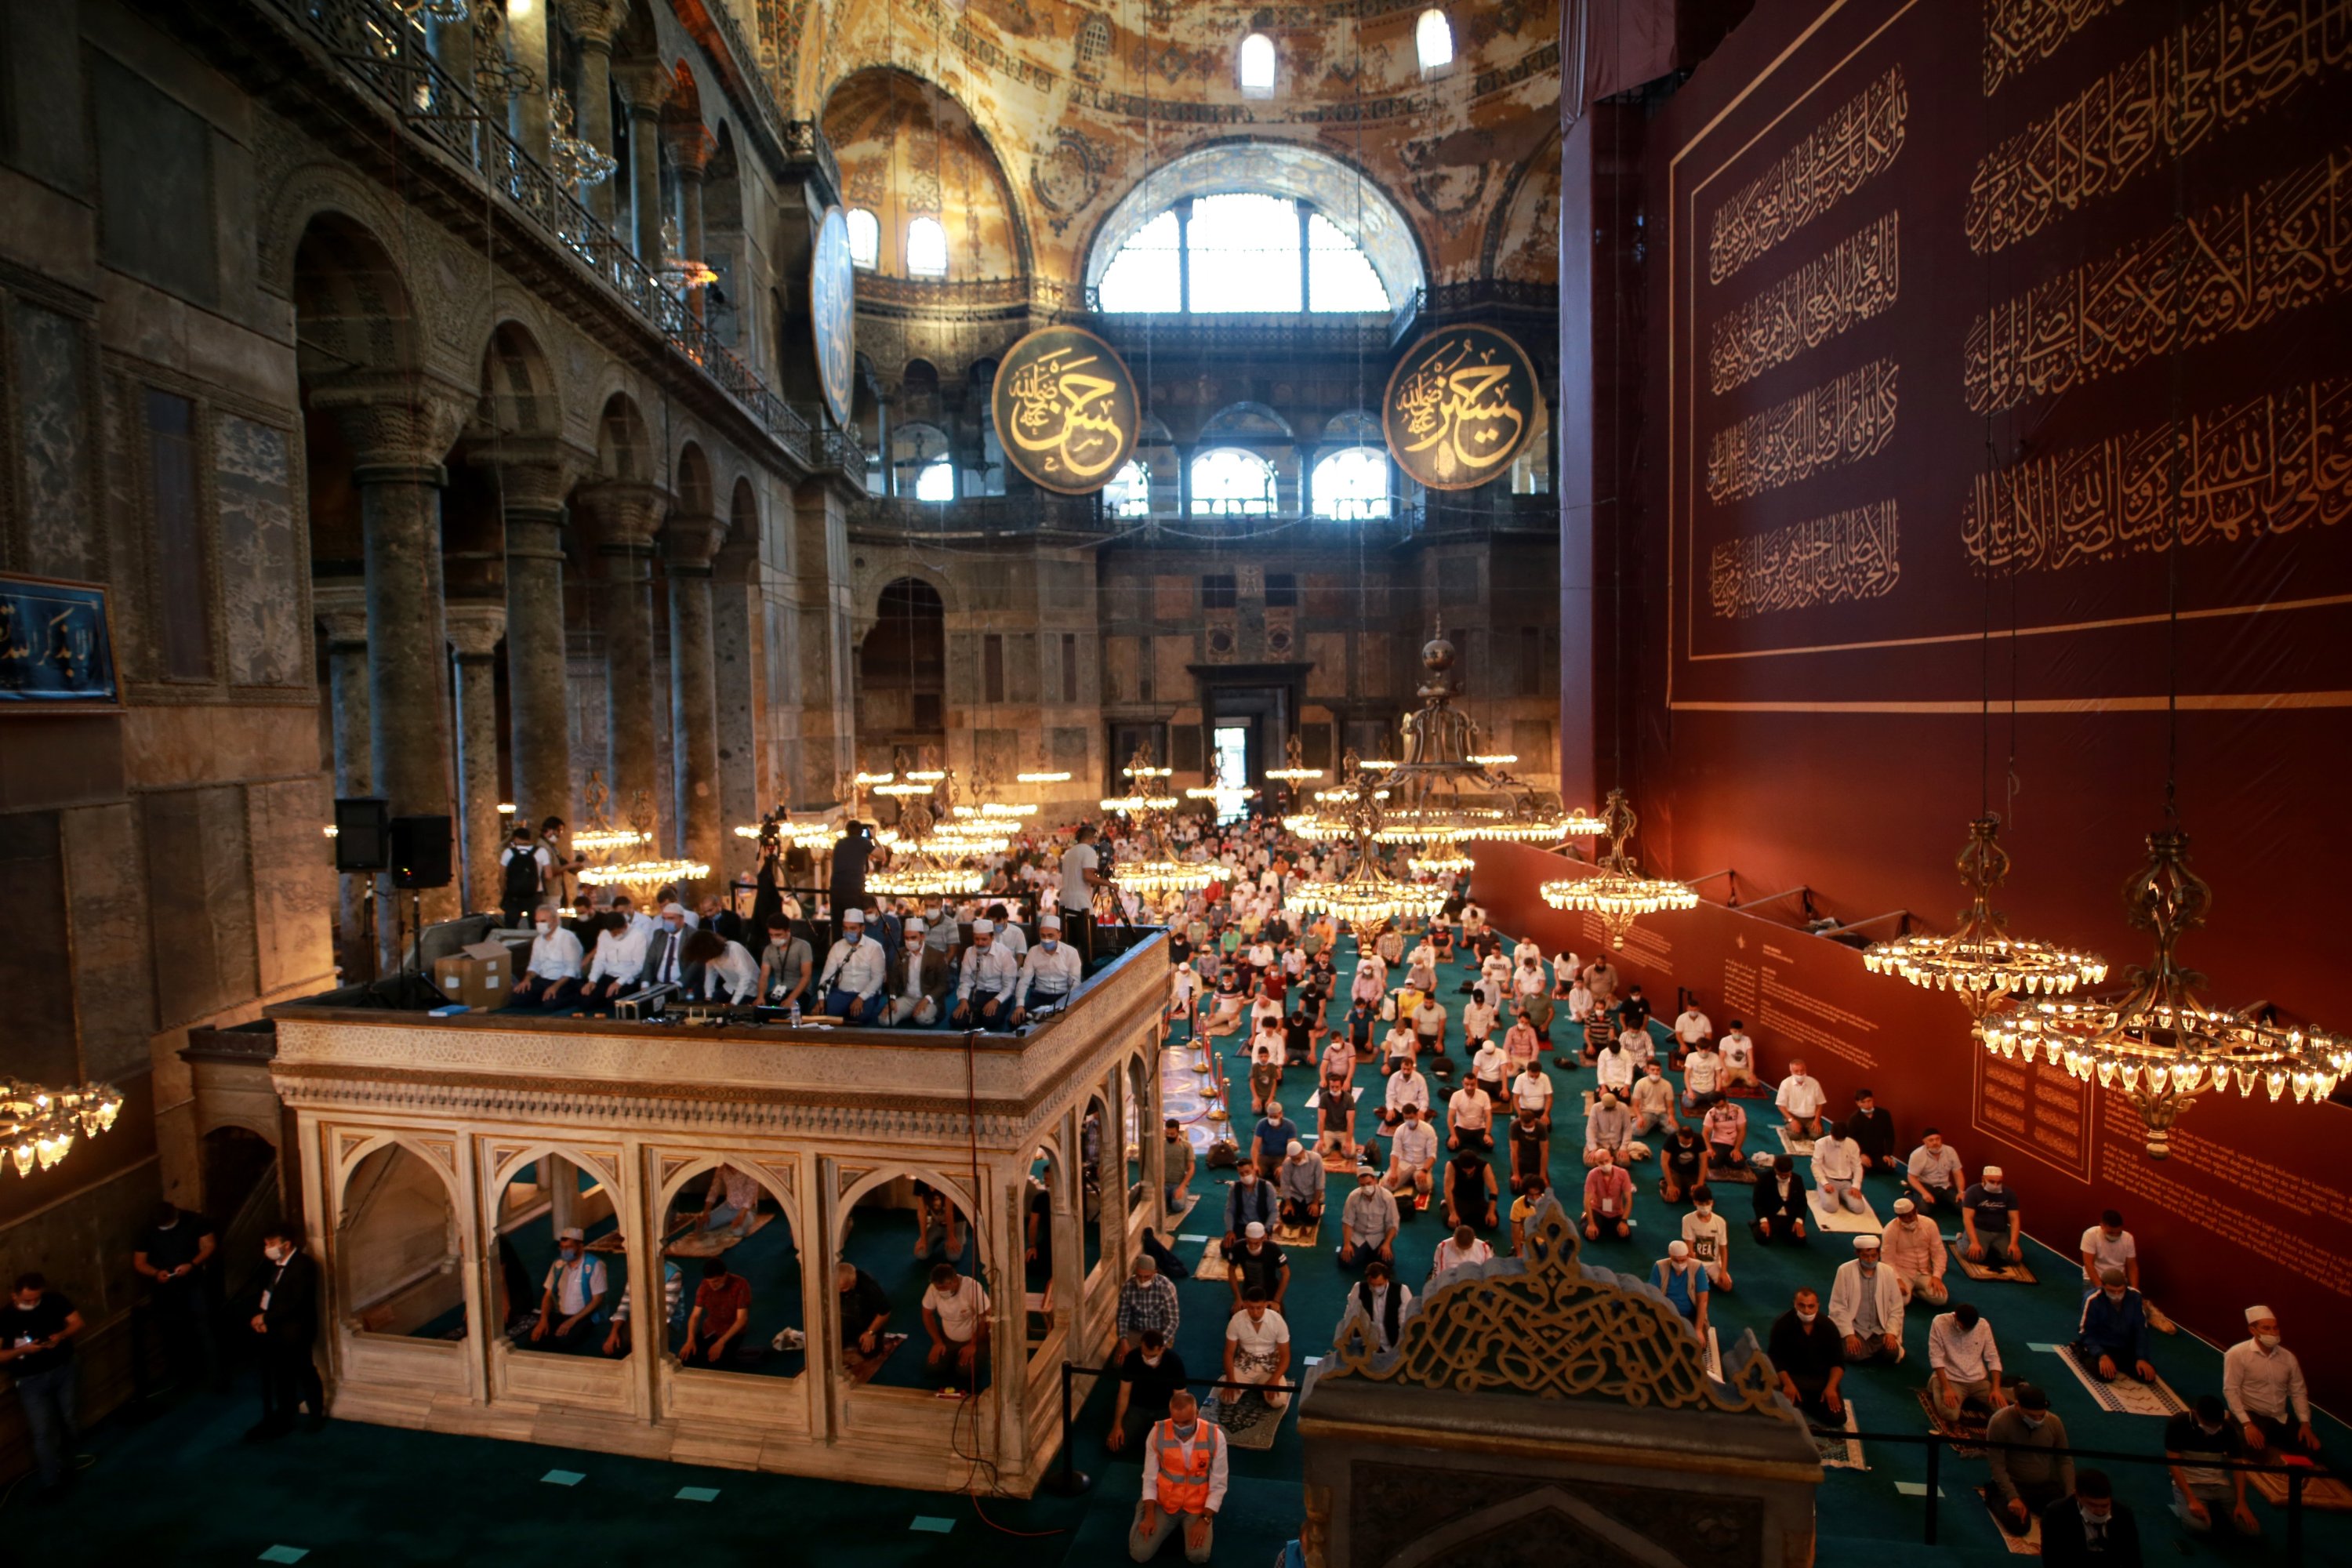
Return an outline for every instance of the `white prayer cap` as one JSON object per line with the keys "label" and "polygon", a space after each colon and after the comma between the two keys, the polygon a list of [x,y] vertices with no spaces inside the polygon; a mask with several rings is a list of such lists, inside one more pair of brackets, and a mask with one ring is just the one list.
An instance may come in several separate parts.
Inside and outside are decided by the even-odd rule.
{"label": "white prayer cap", "polygon": [[1039,918],[1038,924],[1040,930],[1061,930],[1062,922],[1058,916],[1047,914]]}
{"label": "white prayer cap", "polygon": [[565,1227],[559,1232],[559,1240],[581,1241],[584,1240],[584,1232],[581,1227]]}
{"label": "white prayer cap", "polygon": [[675,914],[682,917],[686,912],[679,903],[674,901],[664,904],[661,911],[666,915]]}
{"label": "white prayer cap", "polygon": [[1856,1235],[1852,1245],[1858,1253],[1866,1250],[1878,1250],[1881,1247],[1881,1237],[1875,1235]]}
{"label": "white prayer cap", "polygon": [[1670,1258],[1679,1261],[1687,1258],[1690,1250],[1687,1243],[1680,1239],[1676,1239],[1669,1243],[1668,1255]]}
{"label": "white prayer cap", "polygon": [[903,930],[909,934],[924,933],[928,928],[926,923],[920,917],[909,917],[903,923]]}
{"label": "white prayer cap", "polygon": [[2003,1175],[2002,1168],[1997,1165],[1987,1164],[1981,1168],[1981,1174],[1984,1179],[1999,1179]]}
{"label": "white prayer cap", "polygon": [[2265,1320],[2274,1320],[2275,1315],[2270,1308],[2265,1305],[2252,1305],[2245,1310],[2245,1319],[2249,1325]]}
{"label": "white prayer cap", "polygon": [[1298,1156],[1304,1152],[1304,1146],[1302,1142],[1298,1140],[1291,1140],[1287,1146],[1287,1153],[1292,1156]]}
{"label": "white prayer cap", "polygon": [[995,924],[991,921],[984,918],[976,920],[971,923],[974,935],[988,935],[993,932]]}
{"label": "white prayer cap", "polygon": [[1252,1221],[1248,1223],[1245,1231],[1245,1237],[1251,1239],[1262,1239],[1266,1233],[1264,1222]]}
{"label": "white prayer cap", "polygon": [[1913,1200],[1906,1197],[1895,1199],[1892,1209],[1898,1215],[1908,1215],[1916,1212],[1916,1205]]}
{"label": "white prayer cap", "polygon": [[861,926],[866,923],[866,915],[862,909],[853,908],[845,911],[842,918],[845,926]]}

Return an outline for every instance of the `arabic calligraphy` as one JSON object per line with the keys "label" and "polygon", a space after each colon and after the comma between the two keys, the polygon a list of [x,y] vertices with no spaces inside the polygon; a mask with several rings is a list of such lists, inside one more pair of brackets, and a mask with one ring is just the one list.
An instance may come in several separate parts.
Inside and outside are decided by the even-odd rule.
{"label": "arabic calligraphy", "polygon": [[95,585],[57,583],[37,579],[0,578],[0,701],[113,700],[116,685],[106,626],[104,589]]}
{"label": "arabic calligraphy", "polygon": [[1712,391],[1718,395],[1874,316],[1895,302],[1899,288],[1898,214],[1890,212],[1717,321],[1711,330],[1709,357]]}
{"label": "arabic calligraphy", "polygon": [[2060,274],[1974,319],[1964,347],[1963,383],[1968,407],[1978,415],[2006,409],[2032,395],[2066,392],[2150,359],[2255,328],[2291,310],[2344,291],[2352,263],[2352,149],[2338,151],[2095,262]]}
{"label": "arabic calligraphy", "polygon": [[2352,515],[2352,377],[2338,377],[2296,386],[2192,416],[2186,423],[2125,433],[1977,478],[1962,516],[1962,540],[1971,564],[1987,572],[2054,571],[2143,553],[2221,541],[2235,542],[2287,534],[2312,523],[2331,528]]}
{"label": "arabic calligraphy", "polygon": [[1021,472],[1044,488],[1064,494],[1088,494],[1108,481],[1131,454],[1139,426],[1138,397],[1129,370],[1107,343],[1076,328],[1053,327],[1025,336],[1003,360],[992,395],[996,421],[1009,458]]}
{"label": "arabic calligraphy", "polygon": [[1383,410],[1384,434],[1397,463],[1423,486],[1443,489],[1468,489],[1491,479],[1519,449],[1528,434],[1538,396],[1532,366],[1515,341],[1486,327],[1463,327],[1431,335],[1404,355],[1391,378]]}
{"label": "arabic calligraphy", "polygon": [[2101,78],[2051,114],[2002,142],[1978,163],[1971,183],[1964,226],[1972,248],[1982,255],[2021,241],[2086,202],[2118,190],[2138,176],[2271,107],[2321,73],[2340,68],[2352,54],[2352,0],[2224,0]]}
{"label": "arabic calligraphy", "polygon": [[1896,423],[1898,365],[1892,359],[1880,359],[1750,416],[1716,434],[1708,443],[1706,479],[1708,498],[1719,505],[1759,494],[1881,451],[1891,438]]}
{"label": "arabic calligraphy", "polygon": [[1708,241],[1710,281],[1720,284],[1892,163],[1904,143],[1907,98],[1899,64],[1892,68],[1781,157],[1771,168],[1736,193],[1711,215]]}
{"label": "arabic calligraphy", "polygon": [[1710,555],[1709,595],[1716,616],[1740,618],[1826,604],[1881,596],[1892,591],[1899,579],[1897,502],[1891,499],[1716,545]]}
{"label": "arabic calligraphy", "polygon": [[1987,0],[1983,59],[1983,97],[1991,98],[2002,85],[2053,52],[2090,21],[2123,4],[2125,0]]}

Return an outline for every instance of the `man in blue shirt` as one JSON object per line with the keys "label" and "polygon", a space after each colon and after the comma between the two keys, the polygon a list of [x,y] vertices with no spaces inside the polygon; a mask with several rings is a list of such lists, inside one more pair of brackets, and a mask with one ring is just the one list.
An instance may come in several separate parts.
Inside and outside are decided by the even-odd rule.
{"label": "man in blue shirt", "polygon": [[2071,1348],[2079,1363],[2104,1383],[2116,1378],[2119,1369],[2128,1368],[2140,1382],[2153,1382],[2158,1374],[2148,1358],[2149,1329],[2140,1291],[2128,1288],[2124,1269],[2110,1266],[2101,1270],[2101,1289],[2084,1299],[2076,1340]]}
{"label": "man in blue shirt", "polygon": [[1708,1279],[1705,1266],[1693,1258],[1687,1243],[1678,1238],[1669,1244],[1667,1258],[1655,1262],[1652,1282],[1685,1321],[1691,1323],[1703,1343],[1707,1332]]}
{"label": "man in blue shirt", "polygon": [[1255,1127],[1254,1137],[1255,1155],[1261,1173],[1269,1179],[1275,1176],[1294,1141],[1297,1141],[1300,1135],[1297,1125],[1285,1116],[1283,1107],[1277,1102],[1268,1104],[1265,1114]]}

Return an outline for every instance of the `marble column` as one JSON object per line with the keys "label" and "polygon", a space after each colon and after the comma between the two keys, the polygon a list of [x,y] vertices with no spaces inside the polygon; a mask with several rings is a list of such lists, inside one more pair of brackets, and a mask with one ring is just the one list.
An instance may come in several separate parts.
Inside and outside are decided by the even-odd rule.
{"label": "marble column", "polygon": [[[715,146],[709,133],[699,121],[672,121],[664,126],[664,137],[679,188],[680,224],[679,256],[699,263],[706,260],[703,203],[705,175]],[[688,304],[698,321],[705,316],[705,287],[697,286],[688,292]]]}
{"label": "marble column", "polygon": [[663,558],[668,594],[673,771],[682,808],[681,847],[688,858],[711,866],[715,877],[723,867],[728,825],[724,822],[719,757],[712,586],[713,561],[725,534],[725,524],[714,516],[672,516],[662,532]]}
{"label": "marble column", "polygon": [[721,868],[728,877],[755,869],[756,845],[731,833],[731,825],[753,822],[783,793],[772,789],[763,739],[769,729],[768,692],[764,667],[764,606],[757,538],[739,537],[733,530],[714,564],[712,584],[714,676],[717,705],[717,752],[720,781],[720,820],[730,828],[721,835]]}
{"label": "marble column", "polygon": [[601,539],[598,551],[604,579],[602,597],[607,671],[609,786],[616,819],[661,841],[658,805],[651,591],[654,543],[668,499],[654,486],[637,481],[607,480],[579,489],[574,501],[596,521]]}
{"label": "marble column", "polygon": [[[580,88],[573,106],[575,112],[574,133],[610,157],[614,150],[611,108],[611,45],[622,19],[621,8],[610,0],[559,0],[580,55]],[[580,194],[584,205],[608,226],[615,223],[618,195],[615,174]]]}
{"label": "marble column", "polygon": [[582,460],[578,454],[547,438],[504,438],[494,451],[475,459],[498,474],[506,546],[506,628],[511,789],[519,817],[535,827],[548,816],[575,819],[563,575],[564,498]]}
{"label": "marble column", "polygon": [[501,880],[498,861],[509,826],[498,809],[500,800],[495,667],[495,651],[506,630],[507,611],[496,601],[457,600],[446,605],[445,616],[457,671],[461,887],[470,911],[497,910],[500,906]]}
{"label": "marble column", "polygon": [[[392,816],[450,816],[452,773],[441,568],[441,494],[446,477],[442,462],[477,397],[473,391],[412,373],[361,373],[312,386],[310,405],[336,417],[352,454],[363,529],[370,731],[376,793],[387,798]],[[378,953],[387,973],[400,964],[410,903],[404,896],[394,909],[390,874],[379,878]],[[459,900],[454,887],[425,890],[420,906],[426,923],[455,916]]]}
{"label": "marble column", "polygon": [[672,79],[659,59],[615,64],[612,75],[622,89],[631,124],[632,167],[628,172],[634,184],[635,247],[637,257],[648,268],[658,267],[664,258],[660,232],[664,213],[660,192],[661,109],[672,88]]}
{"label": "marble column", "polygon": [[[326,635],[333,752],[334,793],[337,799],[370,796],[373,779],[368,685],[366,600],[364,579],[313,583],[313,610]],[[364,977],[370,963],[366,947],[367,883],[362,874],[339,874],[338,961],[348,982]]]}
{"label": "marble column", "polygon": [[[550,73],[548,8],[543,5],[511,7],[503,18],[505,44],[511,58],[531,72],[533,79],[544,87]],[[541,164],[548,164],[550,142],[547,101],[543,89],[520,93],[511,102],[510,131],[526,153]]]}
{"label": "marble column", "polygon": [[840,797],[841,782],[856,770],[854,696],[849,654],[853,609],[848,581],[845,502],[839,488],[825,480],[811,480],[794,490],[793,588],[797,609],[797,647],[792,651],[801,681],[798,727],[800,757],[794,797],[799,803],[821,803]]}

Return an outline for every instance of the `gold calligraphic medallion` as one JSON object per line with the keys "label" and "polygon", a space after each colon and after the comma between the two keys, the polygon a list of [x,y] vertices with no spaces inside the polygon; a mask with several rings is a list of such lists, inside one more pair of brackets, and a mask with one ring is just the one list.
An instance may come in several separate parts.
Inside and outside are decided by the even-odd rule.
{"label": "gold calligraphic medallion", "polygon": [[838,207],[828,208],[819,225],[811,261],[809,304],[814,353],[823,395],[836,423],[845,426],[851,418],[854,384],[855,330],[854,269],[845,213]]}
{"label": "gold calligraphic medallion", "polygon": [[1140,425],[1139,400],[1133,378],[1117,353],[1106,342],[1075,326],[1050,326],[1024,335],[1003,358],[992,388],[994,423],[1008,458],[1022,474],[1045,489],[1066,495],[1085,495],[1099,489],[1117,475],[1132,454]]}
{"label": "gold calligraphic medallion", "polygon": [[1421,339],[1402,356],[1387,386],[1382,407],[1382,428],[1391,455],[1409,476],[1427,488],[1451,491],[1475,488],[1502,474],[1538,422],[1541,401],[1534,367],[1523,349],[1509,336],[1482,325],[1451,327]]}

